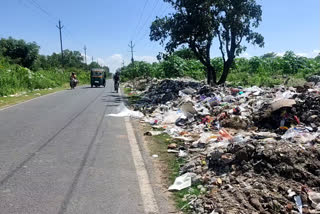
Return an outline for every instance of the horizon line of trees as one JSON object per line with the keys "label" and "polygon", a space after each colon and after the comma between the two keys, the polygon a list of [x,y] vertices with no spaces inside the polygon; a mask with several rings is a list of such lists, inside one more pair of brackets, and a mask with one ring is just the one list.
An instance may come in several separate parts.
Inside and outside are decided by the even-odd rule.
{"label": "horizon line of trees", "polygon": [[79,51],[74,51],[67,49],[63,50],[63,61],[62,58],[61,53],[53,53],[50,55],[43,55],[39,53],[40,47],[36,42],[27,42],[22,39],[15,39],[12,37],[7,38],[0,38],[0,57],[5,58],[10,63],[17,64],[21,66],[29,69],[33,71],[48,70],[54,68],[73,68],[78,69],[89,70],[93,68],[101,68],[105,69],[107,73],[110,73],[109,67],[100,65],[96,62],[91,62],[90,64],[86,64],[84,58]]}
{"label": "horizon line of trees", "polygon": [[[309,58],[297,55],[292,51],[288,51],[282,56],[278,56],[275,52],[267,53],[261,56],[257,56],[249,58],[237,57],[234,61],[230,69],[230,74],[227,79],[230,82],[242,85],[262,85],[271,86],[275,84],[280,84],[282,80],[289,77],[293,79],[302,79],[314,74],[320,74],[320,54],[313,58]],[[190,77],[197,80],[204,80],[206,77],[206,68],[193,53],[193,51],[187,48],[183,48],[170,54],[161,54],[158,58],[159,62],[149,63],[141,61],[136,61],[117,70],[121,72],[121,78],[123,81],[132,80],[136,78],[145,78],[149,77],[154,78],[169,78]],[[223,72],[224,61],[221,57],[211,58],[211,62],[219,77]]]}

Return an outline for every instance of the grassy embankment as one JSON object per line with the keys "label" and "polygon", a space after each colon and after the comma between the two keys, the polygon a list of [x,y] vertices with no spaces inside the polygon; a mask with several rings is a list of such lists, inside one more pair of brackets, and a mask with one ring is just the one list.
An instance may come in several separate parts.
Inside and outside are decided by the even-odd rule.
{"label": "grassy embankment", "polygon": [[[176,154],[166,152],[168,151],[168,144],[175,143],[179,146],[183,142],[176,141],[166,134],[162,134],[155,136],[146,136],[147,145],[149,150],[150,154],[157,154],[159,162],[161,166],[161,173],[164,177],[163,181],[165,185],[169,187],[170,185],[174,183],[175,178],[179,176],[180,167],[185,163],[184,158],[180,158],[176,156]],[[198,196],[200,194],[200,190],[196,187],[201,183],[197,183],[192,185],[191,187],[183,190],[172,193],[172,199],[175,203],[178,209],[182,209],[185,213],[189,213],[190,210],[188,205],[189,201],[184,200],[185,195],[189,194]],[[128,104],[131,105],[140,99],[141,97],[131,92],[130,88],[125,88],[124,92],[128,99]],[[152,130],[152,127],[146,125],[145,130]],[[153,131],[161,131],[159,129]]]}
{"label": "grassy embankment", "polygon": [[76,73],[81,84],[87,84],[89,81],[89,73],[82,70],[69,68],[64,70],[60,69],[41,70],[34,72],[26,68],[20,66],[16,64],[11,64],[4,60],[0,60],[0,108],[1,108],[22,102],[33,98],[51,93],[68,88],[69,76],[71,72],[76,72]]}

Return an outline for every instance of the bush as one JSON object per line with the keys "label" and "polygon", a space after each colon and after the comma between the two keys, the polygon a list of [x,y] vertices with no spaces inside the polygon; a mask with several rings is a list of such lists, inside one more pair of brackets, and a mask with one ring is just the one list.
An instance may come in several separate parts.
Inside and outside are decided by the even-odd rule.
{"label": "bush", "polygon": [[65,71],[57,69],[45,70],[41,70],[34,72],[27,68],[25,68],[15,64],[11,64],[6,60],[2,58],[0,61],[0,95],[2,96],[17,93],[15,92],[37,89],[41,89],[59,87],[69,82],[69,77],[71,72],[76,72],[80,83],[89,83],[89,73],[79,69],[70,68]]}
{"label": "bush", "polygon": [[[253,86],[251,85],[264,86],[272,86],[280,84],[283,84],[286,78],[297,79],[301,80],[309,76],[320,72],[320,55],[313,59],[311,58],[301,57],[296,55],[292,52],[288,50],[282,58],[273,53],[266,54],[260,57],[253,57],[249,59],[243,58],[237,58],[234,63],[230,71],[227,81],[234,85]],[[165,57],[163,61],[156,63],[136,62],[125,67],[121,68],[121,75],[123,81],[131,80],[137,77],[169,78],[184,77],[190,77],[197,80],[204,80],[206,76],[205,68],[200,62],[182,51]],[[222,58],[215,58],[211,60],[215,70],[217,71],[217,75],[220,76],[223,69],[223,62]]]}

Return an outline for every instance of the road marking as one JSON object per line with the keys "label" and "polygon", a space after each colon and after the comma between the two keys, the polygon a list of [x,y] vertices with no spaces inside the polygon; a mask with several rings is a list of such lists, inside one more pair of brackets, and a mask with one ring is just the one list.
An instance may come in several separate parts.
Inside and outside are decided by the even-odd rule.
{"label": "road marking", "polygon": [[59,91],[51,93],[41,96],[30,99],[16,104],[3,108],[0,108],[0,112],[1,111],[14,107],[15,107],[19,105],[24,104],[31,101],[45,97],[51,95],[65,91],[66,90],[61,90],[63,91]]}
{"label": "road marking", "polygon": [[[133,159],[136,170],[139,186],[143,203],[145,213],[148,214],[154,214],[159,213],[159,209],[153,192],[149,178],[139,147],[129,117],[125,117],[125,121],[128,137],[129,144],[130,146]],[[119,90],[120,92],[121,100],[123,95],[121,90]]]}
{"label": "road marking", "polygon": [[139,148],[133,129],[129,118],[127,117],[126,116],[125,121],[128,137],[129,142],[133,159],[137,174],[140,189],[142,200],[143,200],[144,210],[146,214],[159,213],[159,210],[154,195],[149,179],[149,177],[141,154]]}

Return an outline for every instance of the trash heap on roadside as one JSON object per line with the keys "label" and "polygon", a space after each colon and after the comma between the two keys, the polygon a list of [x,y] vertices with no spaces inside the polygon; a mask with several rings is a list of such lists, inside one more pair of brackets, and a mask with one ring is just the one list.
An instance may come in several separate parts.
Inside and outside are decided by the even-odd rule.
{"label": "trash heap on roadside", "polygon": [[175,143],[169,144],[168,151],[186,159],[186,164],[181,167],[181,175],[168,190],[177,191],[189,187],[193,184],[202,184],[195,186],[203,193],[199,196],[189,194],[185,196],[193,213],[232,214],[263,213],[267,214],[290,213],[320,213],[320,84],[310,82],[299,88],[279,86],[272,88],[261,88],[254,86],[249,88],[220,86],[211,88],[203,83],[180,79],[181,80],[154,80],[142,81],[140,88],[139,81],[135,81],[135,86],[129,82],[125,87],[129,87],[142,97],[134,106],[136,111],[140,111],[146,116],[142,119],[154,129],[146,134],[155,135],[165,133],[170,135]]}

